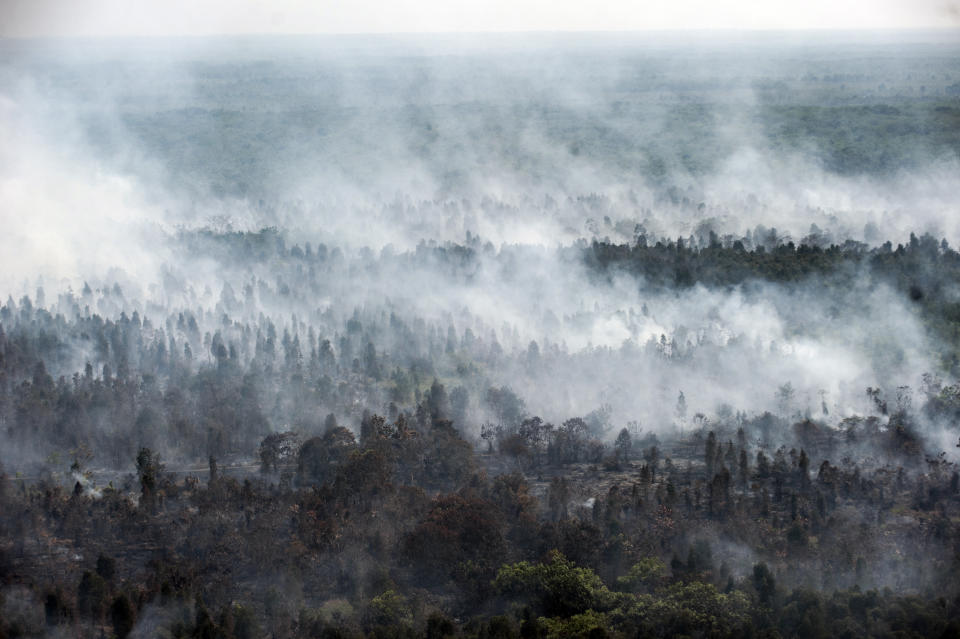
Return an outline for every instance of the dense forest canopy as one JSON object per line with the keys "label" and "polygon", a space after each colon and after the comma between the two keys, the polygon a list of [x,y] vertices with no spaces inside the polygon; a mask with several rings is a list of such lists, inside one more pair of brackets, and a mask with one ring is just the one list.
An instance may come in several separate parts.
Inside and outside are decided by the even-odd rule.
{"label": "dense forest canopy", "polygon": [[669,637],[960,636],[960,252],[960,46],[949,36],[919,33],[732,40],[501,38],[496,45],[392,38],[0,42],[0,212],[0,637]]}

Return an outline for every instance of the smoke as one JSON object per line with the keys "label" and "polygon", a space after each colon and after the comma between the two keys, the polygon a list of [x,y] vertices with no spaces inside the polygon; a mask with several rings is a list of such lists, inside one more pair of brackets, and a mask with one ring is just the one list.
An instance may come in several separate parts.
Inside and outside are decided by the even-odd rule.
{"label": "smoke", "polygon": [[132,181],[103,169],[83,158],[60,152],[41,136],[21,104],[7,97],[0,97],[0,133],[6,142],[0,152],[0,201],[3,207],[4,231],[0,240],[0,251],[4,256],[2,283],[5,292],[12,292],[27,282],[51,281],[54,288],[61,288],[61,281],[76,282],[88,274],[105,273],[110,269],[121,268],[131,280],[150,277],[149,265],[163,257],[144,251],[151,230],[143,204]]}
{"label": "smoke", "polygon": [[[135,310],[162,322],[185,310],[200,316],[200,332],[223,330],[223,317],[254,327],[263,315],[294,334],[311,329],[334,340],[354,313],[384,333],[390,313],[465,343],[467,328],[477,339],[471,358],[483,361],[482,373],[463,381],[471,389],[477,416],[484,387],[510,385],[525,399],[528,410],[554,422],[604,408],[612,428],[635,419],[654,432],[674,427],[676,395],[683,390],[693,413],[716,414],[722,407],[824,417],[823,404],[834,421],[869,410],[863,388],[916,385],[921,373],[936,369],[928,336],[903,298],[863,274],[861,287],[835,292],[814,279],[791,287],[749,283],[728,289],[663,290],[623,274],[599,281],[579,259],[586,241],[718,236],[765,245],[769,226],[780,241],[896,243],[925,230],[958,243],[960,168],[955,149],[914,131],[910,149],[829,148],[809,115],[792,115],[811,128],[799,143],[781,130],[781,119],[819,98],[840,110],[889,101],[903,106],[922,92],[939,105],[957,81],[956,71],[937,61],[957,50],[950,41],[874,43],[872,67],[843,43],[707,43],[685,49],[677,42],[629,43],[495,41],[482,47],[357,39],[301,40],[102,42],[75,48],[62,58],[39,42],[6,46],[0,78],[0,209],[3,215],[1,291],[19,296],[43,287],[49,299],[89,283],[102,291],[119,282],[124,296],[84,301],[108,316]],[[252,231],[275,225],[289,244],[324,246],[334,257],[313,275],[275,260],[243,261],[189,242],[193,230]],[[473,251],[460,270],[430,256],[452,241]],[[790,405],[777,407],[777,392],[788,382],[794,390]],[[397,353],[406,345],[383,337],[375,350]],[[89,345],[79,346],[74,365],[97,356]],[[898,117],[882,109],[855,113],[863,119]],[[830,163],[848,156],[861,163],[843,172]],[[482,355],[496,343],[505,353],[499,360]],[[410,356],[430,356],[426,346],[414,344]],[[924,117],[954,117],[933,108]]]}

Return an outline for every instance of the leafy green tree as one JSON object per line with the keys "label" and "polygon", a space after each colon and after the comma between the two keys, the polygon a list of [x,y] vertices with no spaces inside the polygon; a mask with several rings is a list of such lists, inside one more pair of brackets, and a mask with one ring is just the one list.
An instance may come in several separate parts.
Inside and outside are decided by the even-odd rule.
{"label": "leafy green tree", "polygon": [[369,624],[386,626],[399,625],[409,625],[413,620],[412,614],[405,598],[394,590],[390,589],[373,598],[369,603],[367,609],[367,619]]}
{"label": "leafy green tree", "polygon": [[628,574],[618,578],[616,584],[618,590],[632,593],[650,592],[661,584],[666,573],[666,565],[657,557],[645,557],[630,568]]}
{"label": "leafy green tree", "polygon": [[610,636],[610,620],[608,615],[592,610],[588,611],[565,618],[545,618],[540,620],[540,624],[543,630],[542,639],[602,639]]}
{"label": "leafy green tree", "polygon": [[728,594],[720,593],[713,585],[695,581],[688,584],[677,582],[653,595],[645,594],[639,595],[635,601],[614,611],[611,616],[622,623],[628,621],[637,628],[639,636],[662,637],[699,636],[731,639],[752,635],[752,623],[749,598],[740,591],[734,591]]}
{"label": "leafy green tree", "polygon": [[576,566],[557,550],[550,552],[547,563],[532,564],[524,562],[502,566],[493,584],[498,592],[515,600],[525,601],[535,606],[547,616],[557,616],[566,617],[592,610],[607,610],[613,606],[616,597],[603,583],[599,576],[590,569]]}

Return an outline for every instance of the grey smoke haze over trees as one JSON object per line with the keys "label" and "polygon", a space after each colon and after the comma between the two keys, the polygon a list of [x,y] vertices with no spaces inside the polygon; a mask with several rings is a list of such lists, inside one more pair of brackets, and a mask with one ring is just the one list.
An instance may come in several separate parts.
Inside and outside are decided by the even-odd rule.
{"label": "grey smoke haze over trees", "polygon": [[[958,44],[940,33],[898,34],[882,42],[830,36],[781,44],[761,36],[690,43],[665,37],[502,38],[459,46],[446,39],[332,38],[59,43],[7,41],[4,49],[4,170],[6,287],[17,298],[42,284],[49,296],[89,280],[107,286],[120,280],[133,307],[213,308],[225,283],[238,292],[253,278],[271,281],[270,266],[222,261],[177,249],[176,229],[251,230],[276,225],[291,243],[318,242],[342,250],[346,263],[314,295],[244,310],[282,318],[294,309],[301,318],[332,310],[337,321],[315,328],[328,334],[355,309],[382,305],[499,341],[511,351],[545,341],[573,354],[569,370],[553,371],[550,386],[524,370],[501,373],[490,381],[521,386],[532,408],[555,417],[611,404],[620,422],[636,418],[657,431],[669,425],[669,400],[687,378],[697,410],[712,412],[723,403],[753,410],[770,409],[775,388],[789,380],[799,389],[798,411],[811,410],[826,390],[839,418],[850,415],[865,386],[906,386],[934,368],[931,343],[905,303],[882,286],[842,292],[842,315],[814,280],[783,293],[775,286],[750,291],[698,288],[678,294],[653,289],[629,276],[595,283],[570,247],[594,239],[631,243],[678,237],[706,244],[710,236],[770,248],[789,241],[821,246],[852,239],[874,245],[926,232],[954,241],[958,183],[955,75],[948,63]],[[425,241],[488,245],[463,278],[421,263],[412,268],[403,256]],[[693,363],[644,368],[644,348],[664,335]],[[875,343],[894,343],[901,365],[890,367]],[[713,377],[691,381],[691,371]]]}
{"label": "grey smoke haze over trees", "polygon": [[[0,40],[0,498],[15,515],[1,519],[0,576],[0,609],[12,620],[0,633],[32,637],[68,624],[138,637],[175,628],[192,637],[216,627],[231,636],[318,636],[324,626],[374,633],[395,627],[434,636],[574,636],[571,623],[631,636],[672,636],[700,627],[670,611],[716,603],[724,637],[760,631],[810,637],[835,612],[855,634],[883,633],[898,622],[856,610],[899,610],[907,593],[937,633],[956,630],[960,598],[936,605],[932,592],[955,598],[960,396],[960,40],[947,30],[870,33],[565,34]],[[83,522],[103,508],[102,535],[125,548],[118,574]],[[76,561],[40,548],[52,531],[74,544]],[[883,538],[859,549],[846,536],[858,527],[883,529]],[[583,584],[576,602],[554,592],[556,574]],[[844,614],[812,600],[841,588]],[[935,570],[901,559],[914,550],[940,559]],[[47,583],[53,569],[72,579],[68,595]],[[130,533],[131,521],[165,523],[152,533]]]}

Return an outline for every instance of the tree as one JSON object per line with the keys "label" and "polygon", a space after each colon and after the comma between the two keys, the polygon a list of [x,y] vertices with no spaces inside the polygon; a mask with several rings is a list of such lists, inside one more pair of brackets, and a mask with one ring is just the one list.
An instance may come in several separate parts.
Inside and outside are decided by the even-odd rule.
{"label": "tree", "polygon": [[107,582],[111,582],[113,580],[116,573],[116,560],[112,557],[101,554],[98,557],[96,565],[96,573]]}
{"label": "tree", "polygon": [[618,458],[624,462],[628,462],[630,460],[632,449],[632,442],[630,434],[627,428],[623,428],[620,432],[614,444],[616,452]]}
{"label": "tree", "polygon": [[564,421],[561,426],[552,433],[552,437],[548,447],[548,456],[552,464],[560,465],[579,461],[582,456],[585,443],[584,438],[588,430],[587,424],[582,418],[576,417]]}
{"label": "tree", "polygon": [[461,562],[471,562],[482,570],[489,580],[500,561],[505,548],[505,541],[502,534],[503,519],[494,504],[484,499],[464,497],[456,494],[441,496],[434,500],[427,515],[407,537],[404,542],[405,554],[419,566],[435,576],[448,576],[451,568]]}
{"label": "tree", "polygon": [[638,636],[664,637],[699,636],[731,639],[753,635],[749,600],[742,592],[736,591],[726,594],[721,593],[711,584],[694,581],[689,583],[678,582],[658,592],[656,596],[643,594],[637,597],[636,603],[627,607],[626,616],[638,626]]}
{"label": "tree", "polygon": [[371,498],[391,490],[393,473],[389,461],[383,453],[377,450],[368,449],[363,451],[355,450],[338,466],[334,483],[334,493],[342,499],[352,501],[361,505],[369,505]]}
{"label": "tree", "polygon": [[761,562],[754,565],[752,578],[754,587],[758,595],[760,604],[767,607],[772,607],[776,593],[776,585],[774,577],[765,563]]}
{"label": "tree", "polygon": [[538,627],[537,635],[547,639],[604,639],[611,636],[608,631],[611,625],[611,620],[609,615],[590,610],[567,618],[542,618],[542,628]]}
{"label": "tree", "polygon": [[378,381],[382,378],[381,369],[377,356],[373,342],[368,342],[364,351],[364,370],[366,375]]}
{"label": "tree", "polygon": [[329,482],[335,476],[337,469],[350,455],[357,448],[355,438],[351,430],[338,426],[327,431],[322,437],[314,437],[307,440],[300,448],[297,454],[297,480],[302,484]]}
{"label": "tree", "polygon": [[756,463],[756,474],[759,479],[765,479],[771,476],[771,468],[769,459],[762,450],[757,452]]}
{"label": "tree", "polygon": [[539,466],[543,455],[546,452],[553,425],[543,421],[539,416],[535,416],[526,419],[520,424],[518,435],[524,442],[532,457],[535,466]]}
{"label": "tree", "polygon": [[466,426],[468,407],[469,409],[469,392],[462,386],[458,386],[450,392],[450,417],[455,425],[461,430]]}
{"label": "tree", "polygon": [[738,476],[741,486],[746,487],[749,481],[749,467],[747,454],[745,449],[741,448],[739,453]]}
{"label": "tree", "polygon": [[426,639],[449,639],[455,637],[457,633],[456,627],[451,620],[439,613],[433,613],[428,617],[425,635]]}
{"label": "tree", "polygon": [[136,460],[136,464],[141,487],[141,499],[143,504],[150,507],[155,506],[158,479],[159,475],[162,470],[162,466],[159,455],[154,453],[148,448],[141,448],[138,453]]}
{"label": "tree", "polygon": [[675,412],[676,412],[677,419],[681,426],[681,434],[684,422],[685,424],[688,407],[687,409],[687,403],[683,391],[679,391]]}
{"label": "tree", "polygon": [[427,395],[427,405],[430,418],[433,423],[443,419],[448,419],[450,414],[450,402],[446,391],[443,385],[435,377]]}
{"label": "tree", "polygon": [[251,607],[235,604],[232,609],[233,625],[233,633],[236,639],[254,639],[263,636],[255,615]]}
{"label": "tree", "polygon": [[650,469],[652,483],[656,481],[656,470],[659,459],[660,452],[658,447],[655,445],[651,445],[644,453],[644,458]]}
{"label": "tree", "polygon": [[392,626],[396,624],[407,625],[413,622],[413,618],[404,596],[390,589],[373,598],[368,605],[367,620],[372,625]]}
{"label": "tree", "polygon": [[481,425],[481,439],[487,442],[487,452],[492,454],[494,441],[497,440],[501,430],[501,427],[491,424],[485,423]]}
{"label": "tree", "polygon": [[497,591],[516,600],[526,601],[534,605],[547,616],[567,617],[591,610],[602,611],[609,609],[615,603],[615,597],[592,570],[578,567],[558,551],[550,551],[547,563],[531,564],[527,562],[505,565],[500,569],[494,582]]}
{"label": "tree", "polygon": [[86,570],[81,577],[77,592],[77,606],[80,613],[95,620],[99,620],[106,604],[107,590],[107,584],[98,574]]}
{"label": "tree", "polygon": [[548,507],[551,515],[551,520],[556,521],[566,519],[568,515],[567,507],[570,497],[568,482],[565,477],[554,477],[548,489],[547,500]]}
{"label": "tree", "polygon": [[788,417],[791,409],[795,392],[792,385],[789,381],[778,387],[776,396],[779,414],[783,417]]}
{"label": "tree", "polygon": [[706,440],[705,453],[705,463],[707,479],[712,479],[715,469],[715,464],[717,449],[717,441],[714,431],[710,431]]}
{"label": "tree", "polygon": [[111,605],[110,612],[114,633],[118,639],[125,639],[133,629],[135,620],[133,607],[125,594],[122,593],[116,597]]}
{"label": "tree", "polygon": [[801,489],[806,491],[809,486],[810,481],[809,472],[809,458],[806,453],[802,448],[801,450],[798,462],[798,472],[800,481]]}
{"label": "tree", "polygon": [[506,428],[511,428],[517,426],[523,418],[525,411],[524,403],[507,385],[499,388],[492,387],[487,390],[484,399],[485,404],[494,414],[497,420],[497,424]]}
{"label": "tree", "polygon": [[657,557],[644,557],[630,568],[628,574],[617,579],[617,589],[623,591],[636,593],[652,591],[661,584],[666,573],[666,565]]}
{"label": "tree", "polygon": [[263,439],[259,448],[259,455],[261,462],[260,470],[265,473],[276,471],[280,464],[290,460],[300,450],[300,436],[292,431],[278,433],[272,433]]}

